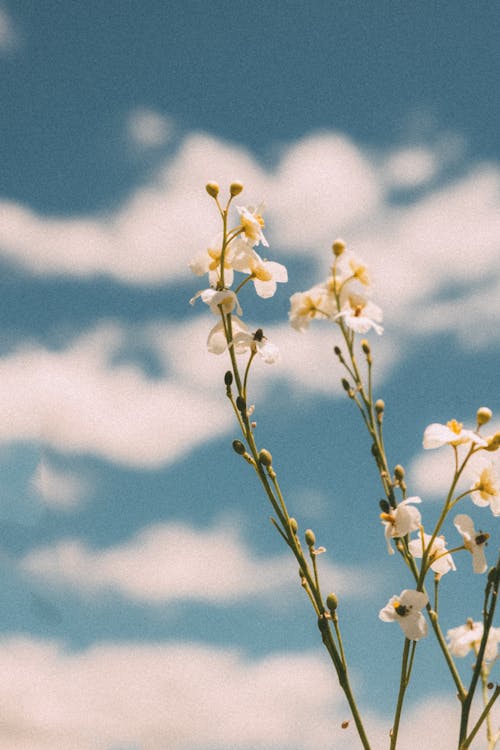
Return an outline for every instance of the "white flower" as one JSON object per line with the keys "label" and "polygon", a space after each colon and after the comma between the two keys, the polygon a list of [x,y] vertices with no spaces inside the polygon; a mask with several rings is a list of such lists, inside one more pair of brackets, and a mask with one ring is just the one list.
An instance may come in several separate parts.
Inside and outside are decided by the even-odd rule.
{"label": "white flower", "polygon": [[[221,276],[220,272],[222,249],[222,236],[220,235],[213,239],[206,251],[197,255],[190,261],[189,266],[190,270],[196,275],[200,276],[209,273],[209,281],[214,287],[219,281]],[[235,247],[231,244],[226,247],[224,255],[224,286],[231,286],[233,279],[232,261]]]}
{"label": "white flower", "polygon": [[334,318],[343,318],[345,323],[349,328],[357,333],[365,333],[373,328],[379,335],[383,333],[383,327],[378,324],[382,319],[382,311],[379,307],[362,295],[354,294],[349,294],[345,303],[343,304],[342,309]]}
{"label": "white flower", "polygon": [[338,288],[339,282],[350,282],[359,281],[362,286],[371,287],[371,281],[367,266],[352,252],[345,252],[340,256],[339,261],[335,269],[335,277]]}
{"label": "white flower", "polygon": [[458,514],[454,520],[454,525],[462,536],[465,548],[472,554],[473,569],[475,573],[482,573],[486,571],[487,565],[484,549],[485,544],[489,538],[489,533],[476,532],[473,521],[467,514]]}
{"label": "white flower", "polygon": [[[451,570],[457,570],[451,555],[447,551],[444,537],[438,536],[434,540],[428,554],[428,559],[431,564],[430,566],[432,570],[440,575],[444,575]],[[422,540],[419,534],[419,537],[409,542],[409,550],[414,557],[419,558],[423,558],[423,549]],[[424,533],[424,549],[428,549],[432,536]]]}
{"label": "white flower", "polygon": [[464,443],[470,442],[483,447],[488,444],[485,440],[471,430],[463,429],[463,424],[454,419],[444,424],[434,423],[428,426],[425,430],[423,440],[423,445],[424,449],[432,449],[440,447],[446,444],[457,446]]}
{"label": "white flower", "polygon": [[227,289],[219,291],[211,288],[197,292],[196,295],[189,301],[192,306],[198,297],[200,297],[204,303],[208,305],[214,314],[219,315],[221,308],[224,313],[230,313],[236,308],[238,315],[242,315],[242,310],[239,304],[236,294],[232,291]]}
{"label": "white flower", "polygon": [[[455,656],[460,657],[465,657],[472,648],[477,655],[484,630],[482,622],[476,622],[469,618],[466,624],[449,630],[446,637],[449,643],[450,652]],[[485,661],[492,661],[497,657],[498,644],[500,641],[500,628],[491,628],[488,634],[484,656]]]}
{"label": "white flower", "polygon": [[392,596],[387,605],[379,613],[379,618],[386,622],[392,622],[397,621],[400,625],[407,639],[416,641],[427,635],[427,623],[420,610],[427,604],[428,600],[427,596],[422,592],[411,590],[405,590],[398,596]]}
{"label": "white flower", "polygon": [[384,526],[385,537],[389,554],[395,554],[391,544],[391,538],[400,538],[419,528],[421,519],[421,515],[418,509],[411,505],[422,501],[419,497],[410,497],[399,504],[396,509],[392,509],[387,513],[381,513],[380,517]]}
{"label": "white flower", "polygon": [[246,239],[253,246],[260,243],[268,248],[268,243],[262,231],[265,225],[261,212],[263,209],[263,204],[259,204],[256,208],[238,206],[237,209],[239,216],[242,229]]}
{"label": "white flower", "polygon": [[242,242],[238,244],[233,261],[233,266],[236,270],[250,274],[252,277],[256,292],[261,298],[268,298],[273,296],[277,287],[277,282],[283,283],[288,281],[287,268],[283,265],[275,262],[262,259],[255,250],[245,243]]}
{"label": "white flower", "polygon": [[[221,321],[210,330],[207,341],[207,347],[210,353],[221,354],[227,349],[227,342],[225,330],[223,322]],[[248,330],[246,325],[238,317],[234,316],[232,318],[232,322],[233,342],[240,333],[246,333]]]}
{"label": "white flower", "polygon": [[265,363],[270,364],[278,362],[280,358],[280,353],[278,347],[270,342],[264,335],[262,329],[258,328],[256,332],[252,334],[247,331],[242,330],[234,335],[233,340],[236,353],[241,354],[248,350],[256,352],[262,358]]}
{"label": "white flower", "polygon": [[305,292],[298,292],[292,295],[290,299],[291,306],[289,313],[289,319],[292,326],[297,330],[302,331],[306,329],[312,319],[325,319],[333,316],[337,310],[335,300],[325,285],[318,285]]}
{"label": "white flower", "polygon": [[479,506],[485,507],[489,505],[493,514],[495,517],[500,515],[500,484],[495,471],[494,463],[483,458],[478,458],[474,463],[472,469],[476,477],[476,481],[471,488],[471,497],[474,503]]}

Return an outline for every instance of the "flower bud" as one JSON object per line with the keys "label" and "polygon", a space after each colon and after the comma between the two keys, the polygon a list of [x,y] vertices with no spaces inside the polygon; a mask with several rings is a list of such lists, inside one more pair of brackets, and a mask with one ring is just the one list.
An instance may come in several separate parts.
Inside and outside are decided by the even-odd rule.
{"label": "flower bud", "polygon": [[338,239],[333,243],[332,248],[333,254],[338,257],[339,256],[344,252],[345,248],[345,244],[342,239]]}
{"label": "flower bud", "polygon": [[405,471],[403,467],[400,465],[396,465],[394,468],[394,472],[395,478],[399,481],[403,480],[405,475]]}
{"label": "flower bud", "polygon": [[212,181],[207,183],[205,187],[206,191],[209,195],[215,199],[218,195],[219,191],[219,186],[217,182]]}
{"label": "flower bud", "polygon": [[342,378],[341,382],[342,386],[346,392],[348,392],[352,389],[348,380],[344,378]]}
{"label": "flower bud", "polygon": [[369,355],[371,351],[370,348],[368,341],[365,339],[364,339],[360,342],[362,350],[363,351],[365,355]]}
{"label": "flower bud", "polygon": [[246,451],[246,449],[243,443],[239,440],[234,440],[232,443],[233,450],[239,455],[243,455]]}
{"label": "flower bud", "polygon": [[238,396],[236,400],[236,405],[239,411],[241,412],[245,412],[246,410],[246,403],[245,399],[241,396]]}
{"label": "flower bud", "polygon": [[330,593],[327,597],[326,602],[327,606],[332,613],[337,609],[338,605],[338,601],[337,597],[334,593]]}
{"label": "flower bud", "polygon": [[379,502],[379,506],[383,513],[389,514],[390,512],[390,506],[387,500],[382,498]]}
{"label": "flower bud", "polygon": [[242,192],[244,188],[243,184],[240,182],[234,181],[236,182],[231,183],[230,188],[230,193],[232,197],[236,196]]}
{"label": "flower bud", "polygon": [[291,517],[289,521],[290,528],[293,534],[296,534],[298,530],[298,524],[295,518]]}
{"label": "flower bud", "polygon": [[340,357],[341,355],[341,351],[340,347],[336,345],[334,348],[334,352],[337,357]]}
{"label": "flower bud", "polygon": [[497,450],[500,446],[500,432],[497,432],[497,433],[488,439],[488,443],[486,447],[485,446],[485,450],[492,452]]}
{"label": "flower bud", "polygon": [[262,449],[259,453],[259,461],[263,466],[270,467],[272,464],[272,457],[271,453],[267,450],[266,449]]}
{"label": "flower bud", "polygon": [[316,540],[314,532],[310,529],[305,530],[305,540],[308,547],[313,547],[315,543]]}
{"label": "flower bud", "polygon": [[374,407],[377,414],[380,414],[384,412],[385,408],[385,403],[382,399],[378,399],[375,403]]}
{"label": "flower bud", "polygon": [[226,371],[224,378],[224,382],[227,387],[229,387],[232,385],[233,379],[233,375],[231,371]]}
{"label": "flower bud", "polygon": [[491,420],[492,416],[492,411],[487,407],[480,407],[477,412],[476,416],[477,424],[479,425],[483,425],[487,423]]}

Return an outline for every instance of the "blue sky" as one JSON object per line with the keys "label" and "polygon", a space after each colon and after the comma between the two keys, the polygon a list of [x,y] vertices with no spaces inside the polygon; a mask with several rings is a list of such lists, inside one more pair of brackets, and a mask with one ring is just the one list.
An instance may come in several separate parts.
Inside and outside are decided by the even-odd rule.
{"label": "blue sky", "polygon": [[[422,495],[425,523],[437,517],[448,466],[445,453],[422,453],[424,427],[456,417],[471,426],[478,406],[488,405],[499,430],[500,301],[500,94],[497,82],[500,12],[496,3],[276,2],[31,2],[0,3],[1,124],[0,237],[2,328],[0,339],[0,468],[0,526],[3,573],[0,661],[7,676],[0,691],[0,750],[301,750],[356,747],[353,731],[338,730],[347,712],[317,638],[315,625],[255,479],[230,448],[237,431],[223,393],[224,359],[209,355],[204,344],[212,321],[201,304],[187,305],[204,281],[189,274],[187,264],[217,233],[217,217],[203,187],[208,180],[245,182],[245,202],[265,202],[269,256],[288,266],[289,280],[270,301],[242,291],[245,320],[264,329],[283,353],[280,366],[256,364],[253,387],[260,440],[272,451],[292,511],[328,550],[321,559],[326,586],[338,591],[354,682],[378,746],[384,747],[394,701],[402,636],[397,626],[381,623],[376,615],[391,595],[411,584],[396,557],[388,557],[378,516],[379,487],[357,415],[340,390],[333,329],[320,324],[301,336],[286,324],[290,295],[322,280],[328,270],[331,242],[339,235],[368,263],[375,279],[375,299],[384,309],[385,335],[373,338],[377,391],[387,404],[386,435],[390,464],[402,463],[408,469],[410,494]],[[442,750],[453,747],[453,688],[430,638],[421,644],[410,691],[405,750],[434,743],[433,722],[443,715]],[[480,615],[481,589],[467,559],[457,556],[458,571],[442,581],[443,630]],[[492,563],[499,542],[492,514],[464,500],[463,510],[492,535],[487,555]]]}

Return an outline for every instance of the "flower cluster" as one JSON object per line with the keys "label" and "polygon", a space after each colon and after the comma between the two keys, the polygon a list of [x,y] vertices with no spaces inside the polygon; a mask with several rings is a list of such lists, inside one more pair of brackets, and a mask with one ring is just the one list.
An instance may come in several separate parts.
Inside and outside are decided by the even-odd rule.
{"label": "flower cluster", "polygon": [[289,317],[291,325],[297,330],[304,331],[312,319],[329,319],[344,325],[351,331],[362,334],[372,329],[380,334],[384,331],[380,324],[382,320],[382,311],[371,299],[371,280],[367,268],[355,254],[345,248],[343,241],[337,240],[332,247],[334,259],[331,269],[331,275],[322,283],[304,292],[298,292],[292,295]]}
{"label": "flower cluster", "polygon": [[[200,276],[208,273],[210,287],[199,292],[189,301],[193,305],[198,296],[220,320],[209,332],[207,346],[211,353],[222,354],[228,346],[237,354],[248,353],[252,356],[257,354],[267,363],[275,363],[280,356],[277,347],[267,340],[261,328],[252,333],[240,318],[242,311],[237,295],[240,289],[249,282],[253,283],[257,295],[263,298],[273,297],[278,284],[288,281],[287,270],[282,264],[262,258],[255,249],[259,245],[270,246],[263,232],[265,224],[262,214],[263,204],[255,207],[236,206],[239,221],[233,228],[227,229],[229,209],[234,197],[243,191],[242,183],[232,183],[230,187],[230,197],[224,209],[218,201],[219,187],[215,182],[207,183],[206,189],[216,202],[223,221],[224,231],[212,240],[206,251],[199,254],[189,264],[191,271]],[[245,274],[235,292],[230,289],[234,281],[234,271]]]}

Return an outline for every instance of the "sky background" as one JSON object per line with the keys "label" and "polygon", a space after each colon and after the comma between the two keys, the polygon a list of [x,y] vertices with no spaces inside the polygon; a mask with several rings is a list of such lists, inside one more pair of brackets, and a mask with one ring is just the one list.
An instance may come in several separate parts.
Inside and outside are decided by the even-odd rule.
{"label": "sky background", "polygon": [[[0,3],[0,293],[2,320],[0,336],[0,552],[2,567],[0,654],[0,750],[303,750],[358,747],[354,729],[339,729],[348,716],[295,571],[270,523],[265,498],[249,468],[232,452],[231,441],[238,435],[222,385],[227,361],[206,352],[206,338],[213,321],[201,302],[190,308],[188,300],[206,284],[186,267],[218,231],[217,214],[203,187],[208,180],[245,182],[241,203],[265,203],[269,257],[288,266],[289,280],[270,301],[258,299],[248,287],[241,294],[245,322],[264,331],[283,353],[280,365],[255,364],[252,383],[260,445],[271,450],[291,511],[328,551],[320,558],[325,590],[335,590],[355,689],[377,748],[385,746],[395,700],[403,638],[400,629],[377,618],[390,596],[412,585],[398,558],[388,556],[378,515],[380,491],[358,415],[340,388],[333,327],[320,324],[301,336],[286,323],[290,295],[323,280],[329,268],[331,242],[339,236],[368,263],[375,281],[374,300],[384,308],[384,336],[372,336],[377,394],[387,402],[386,438],[390,464],[406,466],[410,494],[421,494],[424,524],[436,520],[450,470],[446,450],[422,454],[424,427],[456,417],[472,428],[478,406],[490,406],[500,427],[500,97],[499,78],[500,10],[497,3],[240,2],[15,1]],[[453,686],[430,637],[418,647],[401,748],[455,748]],[[441,586],[442,630],[480,617],[482,584],[463,552]],[[465,500],[461,508],[492,536],[487,552],[491,564],[499,543],[493,515]],[[453,546],[459,541],[450,522],[444,532]],[[459,665],[467,680],[471,660]]]}

